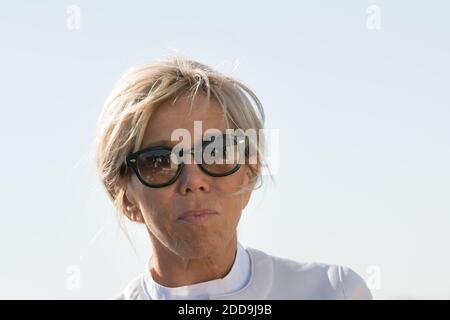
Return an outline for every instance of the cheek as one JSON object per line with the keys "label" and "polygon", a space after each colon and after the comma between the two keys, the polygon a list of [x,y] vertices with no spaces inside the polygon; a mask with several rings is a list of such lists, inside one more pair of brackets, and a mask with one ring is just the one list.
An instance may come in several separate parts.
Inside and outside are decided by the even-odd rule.
{"label": "cheek", "polygon": [[177,238],[175,227],[175,220],[173,208],[173,197],[168,195],[165,188],[163,189],[148,189],[142,194],[143,198],[141,209],[148,231],[162,242],[168,244],[171,240]]}
{"label": "cheek", "polygon": [[248,171],[247,167],[241,167],[237,172],[231,175],[217,179],[215,184],[221,189],[221,191],[227,194],[231,194],[238,191],[242,188],[248,184],[249,180]]}
{"label": "cheek", "polygon": [[250,193],[246,191],[240,190],[245,187],[249,181],[248,173],[245,166],[235,173],[227,177],[219,178],[221,180],[217,180],[216,184],[223,208],[232,215],[235,216],[239,215],[249,197]]}
{"label": "cheek", "polygon": [[166,189],[149,189],[149,188],[142,193],[142,210],[145,215],[153,220],[160,219],[164,217],[168,217],[169,211],[170,210],[173,197],[168,193]]}
{"label": "cheek", "polygon": [[143,185],[138,181],[139,184],[134,185],[135,194],[137,195],[137,201],[139,205],[139,208],[143,216],[147,226],[152,230],[154,225],[158,228],[166,228],[167,222],[171,217],[171,213],[170,211],[173,200],[172,195],[174,191],[169,187],[152,189]]}

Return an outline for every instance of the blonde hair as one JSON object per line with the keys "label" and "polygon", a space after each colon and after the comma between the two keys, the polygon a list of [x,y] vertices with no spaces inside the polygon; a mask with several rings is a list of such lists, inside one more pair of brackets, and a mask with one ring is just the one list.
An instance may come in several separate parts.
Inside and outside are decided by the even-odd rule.
{"label": "blonde hair", "polygon": [[175,102],[178,97],[185,94],[189,94],[193,101],[199,89],[206,94],[208,103],[212,95],[220,105],[227,120],[231,121],[236,127],[243,130],[254,129],[258,131],[257,166],[249,166],[251,174],[248,190],[254,189],[257,181],[261,181],[261,169],[265,166],[264,155],[265,138],[260,129],[263,129],[265,118],[264,111],[260,101],[252,91],[240,81],[224,75],[203,64],[176,55],[150,64],[132,67],[120,78],[104,105],[97,124],[96,145],[96,161],[98,173],[102,183],[116,208],[123,213],[123,204],[126,184],[124,163],[127,155],[135,151],[139,150],[148,121],[156,108],[165,102],[171,100]]}

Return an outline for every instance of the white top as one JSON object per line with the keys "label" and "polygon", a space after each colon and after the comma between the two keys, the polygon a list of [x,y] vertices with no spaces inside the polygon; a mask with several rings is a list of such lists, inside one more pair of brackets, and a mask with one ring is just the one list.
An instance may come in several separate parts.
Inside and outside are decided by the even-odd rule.
{"label": "white top", "polygon": [[[184,294],[201,299],[219,300],[247,300],[251,299],[260,300],[282,300],[313,299],[317,300],[326,299],[372,299],[371,293],[363,279],[351,269],[347,267],[314,262],[310,263],[299,262],[270,255],[256,249],[248,247],[244,249],[250,259],[250,275],[248,281],[242,281],[245,267],[241,267],[241,259],[237,258],[229,274],[224,278],[178,288],[166,288],[155,284],[148,269],[129,284],[116,299],[149,300],[159,298],[179,297]],[[226,284],[219,288],[218,284]],[[242,257],[239,253],[236,257]]]}
{"label": "white top", "polygon": [[[172,288],[161,285],[154,280],[150,272],[144,272],[144,280],[145,292],[148,293],[149,299],[158,300],[208,300],[212,296],[232,293],[237,291],[244,287],[249,281],[251,273],[250,258],[248,254],[238,241],[234,261],[231,269],[225,277],[195,284]],[[148,262],[146,270],[150,270],[152,263],[152,256]]]}

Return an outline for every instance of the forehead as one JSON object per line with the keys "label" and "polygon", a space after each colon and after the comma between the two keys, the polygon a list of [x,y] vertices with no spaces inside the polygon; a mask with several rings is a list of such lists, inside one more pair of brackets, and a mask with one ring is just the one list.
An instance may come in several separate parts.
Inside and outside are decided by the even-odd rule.
{"label": "forehead", "polygon": [[171,140],[171,136],[174,131],[178,129],[184,129],[190,132],[192,140],[194,137],[194,121],[201,121],[202,134],[209,129],[217,129],[223,132],[228,128],[233,128],[228,125],[221,107],[215,99],[211,98],[209,105],[205,94],[198,93],[192,103],[192,110],[191,107],[191,98],[184,96],[180,96],[175,103],[171,100],[157,107],[150,118],[143,138],[142,145],[145,146],[164,140]]}

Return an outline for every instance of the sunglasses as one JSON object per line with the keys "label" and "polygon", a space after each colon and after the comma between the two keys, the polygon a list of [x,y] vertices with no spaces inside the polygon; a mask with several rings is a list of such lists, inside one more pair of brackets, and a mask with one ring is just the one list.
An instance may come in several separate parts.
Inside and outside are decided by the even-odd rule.
{"label": "sunglasses", "polygon": [[126,161],[126,166],[132,169],[141,183],[148,187],[155,188],[161,188],[172,184],[177,180],[186,164],[190,163],[191,155],[194,155],[194,163],[198,165],[204,173],[210,176],[217,177],[222,177],[230,175],[238,171],[241,165],[248,156],[248,138],[230,134],[224,134],[220,135],[212,136],[210,140],[201,140],[201,146],[189,151],[183,149],[165,146],[155,146],[142,149],[127,156]]}

